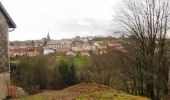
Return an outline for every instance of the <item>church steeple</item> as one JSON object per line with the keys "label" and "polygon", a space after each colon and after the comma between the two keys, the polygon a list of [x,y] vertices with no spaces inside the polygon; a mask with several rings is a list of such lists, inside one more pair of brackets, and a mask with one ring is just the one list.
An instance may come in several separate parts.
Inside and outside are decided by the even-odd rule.
{"label": "church steeple", "polygon": [[52,40],[50,39],[49,30],[47,36],[47,41],[48,41]]}

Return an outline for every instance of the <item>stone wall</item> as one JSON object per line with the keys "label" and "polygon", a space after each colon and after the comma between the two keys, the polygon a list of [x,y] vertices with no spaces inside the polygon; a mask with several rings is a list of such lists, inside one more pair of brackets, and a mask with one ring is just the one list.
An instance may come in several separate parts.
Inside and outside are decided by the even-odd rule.
{"label": "stone wall", "polygon": [[2,100],[7,97],[9,93],[8,91],[8,87],[10,84],[10,80],[9,65],[8,50],[8,25],[5,18],[1,12],[0,13],[0,100]]}
{"label": "stone wall", "polygon": [[4,17],[0,12],[0,73],[3,72],[8,72],[9,70],[9,66],[8,51],[8,25],[5,18]]}
{"label": "stone wall", "polygon": [[6,72],[8,73],[0,73],[0,100],[2,100],[7,97],[5,96],[8,96],[9,94],[8,88],[10,84],[10,73]]}

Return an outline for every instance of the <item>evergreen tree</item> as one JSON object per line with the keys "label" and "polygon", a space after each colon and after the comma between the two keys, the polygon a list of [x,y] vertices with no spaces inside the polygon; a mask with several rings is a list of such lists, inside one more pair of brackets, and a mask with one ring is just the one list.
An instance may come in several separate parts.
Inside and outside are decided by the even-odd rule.
{"label": "evergreen tree", "polygon": [[63,88],[68,87],[68,86],[76,84],[78,81],[77,76],[76,78],[76,74],[75,65],[71,64],[69,66],[69,64],[64,62],[63,60],[59,66],[59,73],[61,76],[59,81],[60,83],[60,87]]}

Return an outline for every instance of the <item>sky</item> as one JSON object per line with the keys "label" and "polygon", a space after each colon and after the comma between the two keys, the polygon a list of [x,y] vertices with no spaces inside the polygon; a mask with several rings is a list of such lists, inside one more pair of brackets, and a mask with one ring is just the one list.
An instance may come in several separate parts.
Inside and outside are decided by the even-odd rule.
{"label": "sky", "polygon": [[121,0],[1,0],[2,3],[14,21],[16,23],[17,27],[14,31],[9,33],[9,39],[10,41],[19,40],[35,40],[40,39],[47,36],[48,32],[49,32],[51,38],[54,39],[71,38],[77,36],[77,35],[82,36],[96,36],[113,35],[113,29],[112,25],[113,21],[113,18],[116,14],[116,10],[121,3]]}

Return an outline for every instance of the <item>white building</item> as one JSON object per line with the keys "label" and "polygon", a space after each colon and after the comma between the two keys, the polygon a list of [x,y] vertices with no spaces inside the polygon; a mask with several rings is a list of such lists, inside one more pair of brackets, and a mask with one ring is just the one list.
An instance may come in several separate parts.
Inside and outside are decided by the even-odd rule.
{"label": "white building", "polygon": [[43,53],[45,55],[53,54],[54,52],[54,50],[44,50]]}

